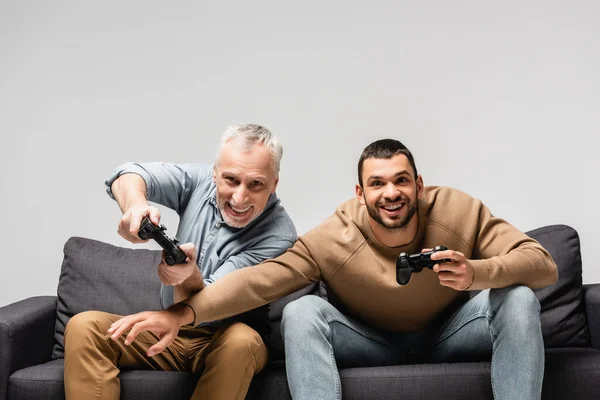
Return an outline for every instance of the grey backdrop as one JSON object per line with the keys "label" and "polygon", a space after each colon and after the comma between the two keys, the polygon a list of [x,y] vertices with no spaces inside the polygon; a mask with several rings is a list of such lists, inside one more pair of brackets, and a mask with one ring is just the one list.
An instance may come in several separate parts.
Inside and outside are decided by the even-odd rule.
{"label": "grey backdrop", "polygon": [[[600,97],[600,3],[594,0],[420,1],[199,2],[125,1],[0,1],[0,156],[2,172],[0,263],[0,306],[31,295],[54,294],[60,269],[63,243],[72,235],[83,236],[132,247],[115,233],[120,210],[104,192],[103,181],[117,165],[128,160],[185,162],[212,161],[220,134],[227,125],[249,121],[265,125],[280,136],[285,146],[279,194],[302,234],[332,213],[336,205],[354,194],[356,162],[363,147],[379,137],[397,137],[413,150],[426,184],[455,186],[483,200],[496,213],[523,230],[560,222],[577,228],[582,239],[585,282],[600,282],[599,262],[593,258],[600,243],[598,200]],[[166,209],[163,220],[173,235],[178,218]]]}

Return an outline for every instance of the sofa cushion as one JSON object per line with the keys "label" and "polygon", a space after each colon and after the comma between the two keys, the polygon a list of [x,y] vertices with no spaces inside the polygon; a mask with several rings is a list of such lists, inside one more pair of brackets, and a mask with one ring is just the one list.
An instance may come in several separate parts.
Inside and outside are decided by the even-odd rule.
{"label": "sofa cushion", "polygon": [[583,299],[582,280],[582,268],[579,236],[573,228],[565,225],[553,225],[540,228],[527,232],[527,235],[538,241],[552,256],[558,268],[559,279],[554,285],[534,291],[541,304],[541,311],[540,316],[545,344],[546,348],[567,347],[588,347],[590,342]]}
{"label": "sofa cushion", "polygon": [[[157,371],[143,370],[127,370],[120,373],[121,394],[120,399],[125,400],[135,399],[152,400],[156,399],[185,400],[190,398],[197,384],[200,375],[188,372]],[[30,399],[65,400],[64,385],[64,360],[60,359],[18,370],[9,377],[8,399]],[[260,398],[263,374],[254,377],[246,398],[255,400]]]}
{"label": "sofa cushion", "polygon": [[[384,400],[461,399],[493,400],[493,396],[490,377],[491,365],[487,362],[470,362],[402,365],[378,367],[349,368],[340,370],[340,380],[344,400]],[[562,400],[566,399],[593,400],[600,398],[600,387],[597,383],[600,379],[600,351],[589,348],[546,349],[542,399],[547,400]],[[291,400],[286,375],[285,364],[281,361],[267,367],[262,400]]]}
{"label": "sofa cushion", "polygon": [[284,349],[284,345],[280,327],[283,308],[289,303],[305,295],[315,295],[327,299],[326,287],[323,282],[316,282],[304,288],[283,297],[272,302],[269,315],[271,330],[270,334],[265,336],[265,341],[268,348],[271,361],[283,360],[285,356]]}
{"label": "sofa cushion", "polygon": [[160,261],[161,251],[155,250],[122,248],[98,241],[80,237],[71,237],[64,246],[64,255],[58,287],[57,317],[55,327],[55,341],[52,358],[62,358],[64,354],[64,333],[67,322],[75,314],[89,310],[97,310],[126,315],[147,310],[158,310],[162,308],[160,302],[160,282],[155,271]]}
{"label": "sofa cushion", "polygon": [[270,306],[269,316],[270,322],[279,321],[282,316],[283,308],[289,303],[305,295],[316,295],[321,297],[327,300],[327,293],[325,284],[322,282],[315,282],[297,291],[282,297],[272,302]]}

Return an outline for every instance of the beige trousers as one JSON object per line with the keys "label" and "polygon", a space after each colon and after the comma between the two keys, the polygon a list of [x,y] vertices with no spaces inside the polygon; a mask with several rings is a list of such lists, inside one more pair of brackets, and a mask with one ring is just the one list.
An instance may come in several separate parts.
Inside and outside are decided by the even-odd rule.
{"label": "beige trousers", "polygon": [[191,400],[201,400],[205,399],[220,400],[244,399],[253,377],[265,367],[268,356],[268,352],[259,334],[247,325],[238,322],[222,328],[205,327],[201,328],[182,327],[175,341],[162,352],[152,357],[146,355],[146,350],[160,339],[152,332],[141,332],[129,346],[124,345],[124,337],[113,341],[106,332],[112,323],[118,320],[122,316],[96,311],[87,311],[74,316],[67,325],[65,333],[65,358],[64,377],[66,400],[92,399],[111,400],[120,398],[120,383],[119,376],[120,368],[173,371],[202,372]]}

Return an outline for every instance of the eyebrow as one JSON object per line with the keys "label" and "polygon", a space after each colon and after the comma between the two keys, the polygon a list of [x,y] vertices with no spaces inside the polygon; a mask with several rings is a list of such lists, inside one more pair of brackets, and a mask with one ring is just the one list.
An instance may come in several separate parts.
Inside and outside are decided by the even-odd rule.
{"label": "eyebrow", "polygon": [[[266,176],[261,175],[259,176],[247,176],[245,177],[248,182],[258,181],[264,184],[268,181],[268,177]],[[236,173],[229,171],[223,171],[220,175],[223,177],[232,177],[237,179],[240,180],[240,177],[238,173]]]}
{"label": "eyebrow", "polygon": [[[394,178],[405,175],[411,176],[409,172],[406,170],[402,170],[394,175],[393,178]],[[374,180],[381,180],[385,179],[381,176],[375,175],[368,177],[367,181]]]}

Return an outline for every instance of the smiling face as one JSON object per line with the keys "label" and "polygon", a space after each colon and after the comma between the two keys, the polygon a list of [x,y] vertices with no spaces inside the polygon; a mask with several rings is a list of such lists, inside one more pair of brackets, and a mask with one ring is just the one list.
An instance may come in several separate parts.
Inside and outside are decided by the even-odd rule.
{"label": "smiling face", "polygon": [[368,158],[364,160],[362,167],[362,178],[363,186],[356,185],[356,194],[360,203],[366,206],[370,218],[370,222],[374,232],[381,241],[390,242],[383,237],[388,237],[395,232],[416,224],[417,200],[423,188],[422,179],[420,175],[415,179],[412,167],[407,157],[403,154],[398,154],[388,158]]}
{"label": "smiling face", "polygon": [[278,179],[273,169],[271,154],[263,144],[259,143],[254,144],[250,149],[246,150],[233,141],[224,144],[213,171],[213,179],[217,188],[217,204],[225,223],[231,227],[240,228],[244,227],[260,215],[264,209],[271,194],[276,190]]}

